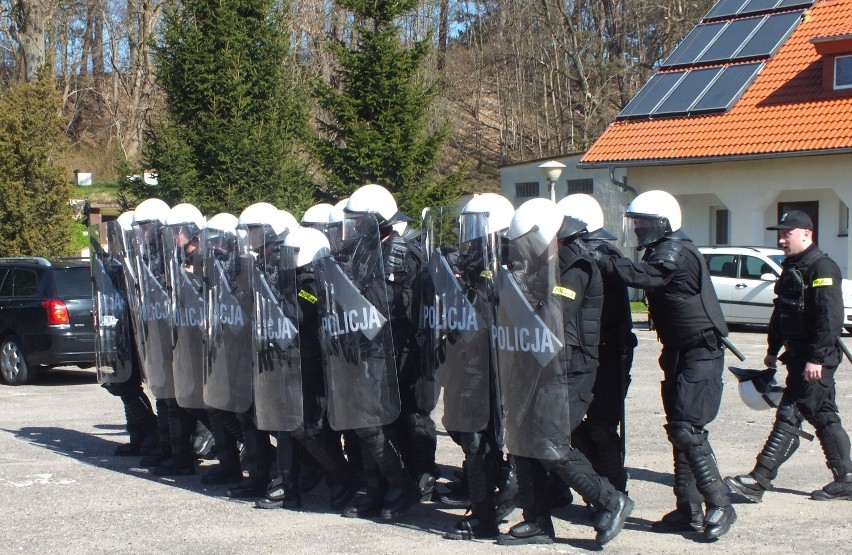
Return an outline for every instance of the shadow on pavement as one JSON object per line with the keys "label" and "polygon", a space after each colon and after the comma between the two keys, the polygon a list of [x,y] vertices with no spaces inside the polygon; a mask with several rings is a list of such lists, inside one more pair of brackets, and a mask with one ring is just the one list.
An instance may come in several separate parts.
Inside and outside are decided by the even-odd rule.
{"label": "shadow on pavement", "polygon": [[46,387],[76,385],[97,384],[97,375],[95,371],[91,369],[61,368],[46,370],[40,370],[37,375],[36,381],[33,385]]}

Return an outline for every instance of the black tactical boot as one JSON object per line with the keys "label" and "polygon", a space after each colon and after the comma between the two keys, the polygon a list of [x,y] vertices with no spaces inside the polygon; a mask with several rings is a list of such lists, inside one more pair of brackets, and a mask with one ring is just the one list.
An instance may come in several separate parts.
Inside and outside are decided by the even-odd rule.
{"label": "black tactical boot", "polygon": [[835,479],[821,489],[811,492],[811,499],[820,501],[833,500],[852,500],[852,473],[841,474],[834,472]]}
{"label": "black tactical boot", "polygon": [[421,500],[422,495],[421,491],[411,479],[406,477],[408,479],[396,481],[394,485],[390,488],[384,498],[381,514],[382,518],[389,520],[395,519],[401,516],[407,509]]}
{"label": "black tactical boot", "polygon": [[248,477],[241,480],[226,492],[226,496],[233,498],[244,498],[265,496],[267,489],[267,484],[258,480],[257,478]]}
{"label": "black tactical boot", "polygon": [[532,522],[524,521],[514,526],[505,534],[500,534],[497,540],[497,545],[516,545],[539,544],[552,544],[554,540],[555,534],[552,522],[549,517],[541,517]]}
{"label": "black tactical boot", "polygon": [[280,476],[271,481],[263,498],[255,503],[255,507],[263,509],[268,509],[281,508],[293,510],[297,510],[301,508],[302,504],[301,493],[298,487],[295,486],[296,481],[290,476]]}
{"label": "black tactical boot", "polygon": [[652,523],[651,530],[657,533],[704,532],[704,512],[701,504],[684,502],[686,503],[679,503],[675,510],[665,515],[658,521]]}
{"label": "black tactical boot", "polygon": [[243,477],[242,471],[238,465],[229,465],[221,463],[210,467],[200,478],[200,483],[207,485],[234,484],[238,483]]}
{"label": "black tactical boot", "polygon": [[371,518],[381,516],[385,495],[388,490],[386,481],[376,471],[366,471],[366,478],[367,492],[355,498],[353,503],[346,507],[342,513],[342,517],[353,518]]}
{"label": "black tactical boot", "polygon": [[160,441],[157,446],[150,451],[149,454],[141,458],[140,462],[140,466],[144,468],[151,467],[156,467],[171,457],[171,445],[167,442]]}
{"label": "black tactical boot", "polygon": [[472,514],[458,521],[453,528],[446,533],[444,537],[447,539],[462,540],[469,540],[489,538],[496,538],[499,534],[498,524],[494,501],[493,493],[489,498],[473,505],[472,510]]}
{"label": "black tactical boot", "polygon": [[750,501],[757,503],[761,502],[764,492],[774,489],[771,482],[757,475],[745,474],[747,475],[729,476],[725,478],[725,482],[731,491],[741,495]]}
{"label": "black tactical boot", "polygon": [[635,504],[628,496],[620,492],[616,492],[616,496],[615,507],[609,511],[612,515],[607,519],[602,519],[601,525],[603,528],[598,531],[595,540],[598,545],[602,546],[610,542],[620,533],[623,528],[627,518],[631,513]]}
{"label": "black tactical boot", "polygon": [[159,476],[181,476],[194,475],[196,471],[192,460],[187,460],[184,458],[178,458],[170,457],[170,458],[163,460],[160,464],[153,468],[153,474]]}
{"label": "black tactical boot", "polygon": [[737,515],[732,505],[709,508],[704,520],[704,538],[709,541],[714,541],[729,531],[730,528],[737,518]]}

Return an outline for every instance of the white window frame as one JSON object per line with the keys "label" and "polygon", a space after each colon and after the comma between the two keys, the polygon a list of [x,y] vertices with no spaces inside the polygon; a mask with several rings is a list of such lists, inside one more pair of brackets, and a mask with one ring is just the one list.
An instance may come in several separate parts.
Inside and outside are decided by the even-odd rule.
{"label": "white window frame", "polygon": [[836,56],[834,60],[833,82],[833,86],[834,90],[852,89],[852,80],[848,83],[839,85],[837,82],[838,72],[838,65],[841,60],[845,60],[852,65],[852,55],[844,55],[842,56]]}

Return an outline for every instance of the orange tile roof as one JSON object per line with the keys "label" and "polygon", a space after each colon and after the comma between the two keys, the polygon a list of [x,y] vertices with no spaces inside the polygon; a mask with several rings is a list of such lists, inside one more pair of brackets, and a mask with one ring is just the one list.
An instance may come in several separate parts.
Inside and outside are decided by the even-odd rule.
{"label": "orange tile roof", "polygon": [[852,0],[822,0],[804,14],[803,20],[764,68],[741,98],[728,112],[720,114],[639,120],[614,121],[581,160],[580,164],[609,165],[616,162],[646,165],[664,161],[762,155],[852,148],[852,93],[839,97],[822,89],[822,61],[810,39],[852,33]]}

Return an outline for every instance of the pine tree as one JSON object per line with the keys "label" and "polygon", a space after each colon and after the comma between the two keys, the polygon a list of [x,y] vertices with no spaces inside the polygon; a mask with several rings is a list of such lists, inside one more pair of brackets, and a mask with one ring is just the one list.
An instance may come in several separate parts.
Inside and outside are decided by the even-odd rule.
{"label": "pine tree", "polygon": [[33,82],[15,85],[0,94],[0,202],[0,256],[71,256],[74,230],[72,210],[69,203],[74,189],[65,177],[65,169],[56,163],[66,145],[63,133],[63,123],[59,115],[61,107],[59,96],[52,83],[50,65],[46,63]]}
{"label": "pine tree", "polygon": [[296,73],[289,65],[287,35],[284,31],[285,16],[273,0],[177,0],[165,11],[162,43],[156,50],[159,82],[166,94],[167,118],[151,128],[147,136],[145,154],[147,162],[157,172],[159,187],[146,189],[137,185],[136,195],[158,196],[170,203],[191,202],[210,215],[221,210],[238,214],[249,203],[264,201],[297,213],[312,203],[314,189],[299,149],[307,137],[307,106]]}
{"label": "pine tree", "polygon": [[331,195],[344,198],[358,187],[369,182],[379,183],[398,195],[400,207],[412,216],[419,216],[422,207],[451,201],[458,196],[458,185],[455,178],[439,179],[435,172],[441,148],[448,134],[447,125],[431,128],[427,110],[436,93],[435,86],[422,83],[418,73],[431,46],[428,37],[407,47],[400,42],[401,30],[393,21],[418,7],[418,0],[337,0],[341,5],[353,12],[356,20],[366,22],[357,32],[357,47],[353,49],[331,45],[340,69],[334,80],[339,83],[339,89],[324,83],[318,85],[315,93],[325,114],[319,121],[320,136],[315,142],[315,152],[326,175]]}

